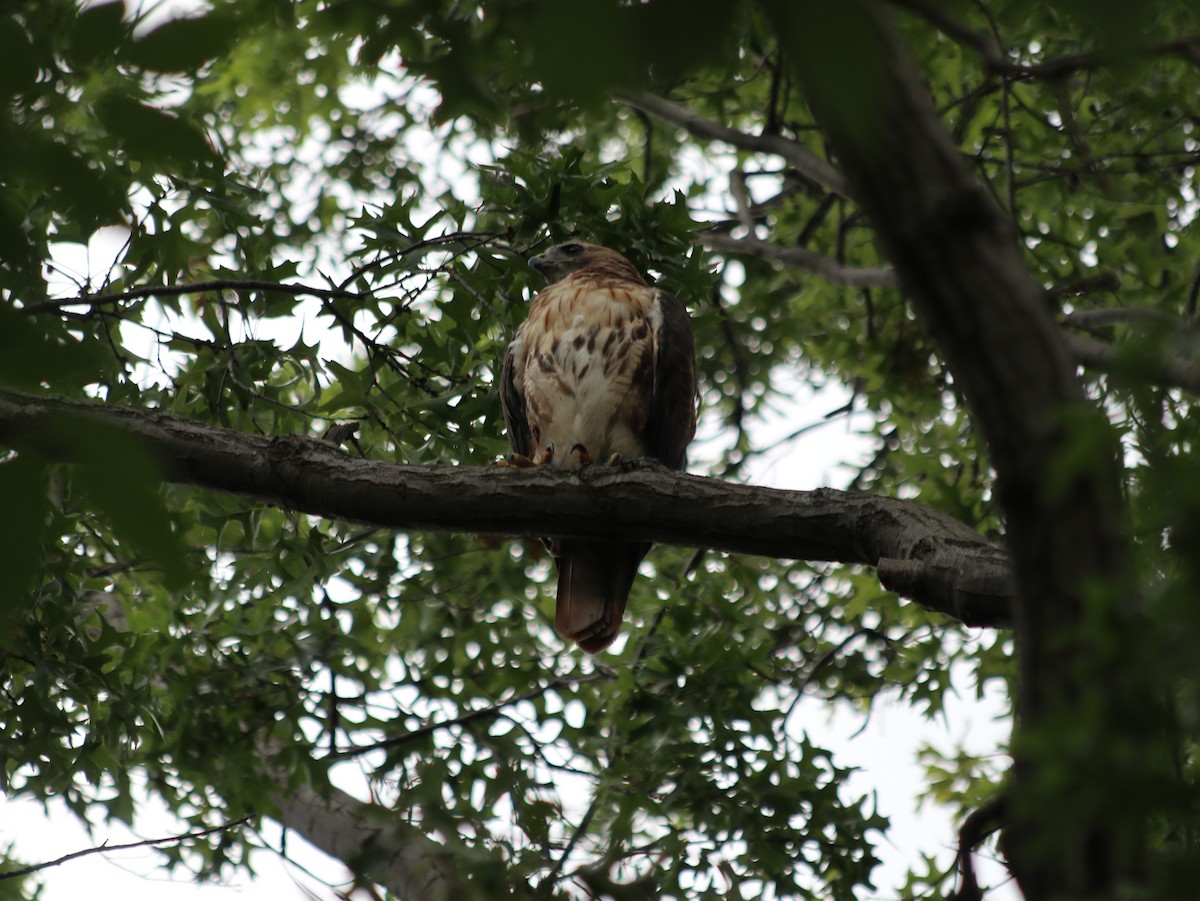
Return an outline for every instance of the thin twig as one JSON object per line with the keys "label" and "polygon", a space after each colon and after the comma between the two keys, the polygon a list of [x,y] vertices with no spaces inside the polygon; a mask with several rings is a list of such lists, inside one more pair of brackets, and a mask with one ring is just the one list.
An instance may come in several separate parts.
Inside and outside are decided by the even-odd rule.
{"label": "thin twig", "polygon": [[51,861],[30,865],[13,870],[0,872],[0,880],[20,878],[41,870],[57,866],[72,860],[94,854],[148,847],[202,838],[212,834],[232,829],[245,824],[255,818],[256,814],[249,814],[233,822],[185,834],[116,845],[107,844],[71,853]]}
{"label": "thin twig", "polygon": [[809,668],[795,689],[796,694],[781,720],[782,728],[786,734],[787,724],[798,705],[804,697],[805,690],[814,682],[825,666],[840,655],[852,642],[861,637],[875,638],[886,642],[886,636],[874,629],[861,627],[821,655]]}
{"label": "thin twig", "polygon": [[562,853],[547,878],[546,882],[551,885],[555,884],[563,875],[563,869],[569,857],[578,841],[589,826],[597,811],[600,797],[598,790],[593,796],[589,807],[568,840]]}
{"label": "thin twig", "polygon": [[[747,359],[744,345],[738,333],[734,322],[723,300],[721,290],[724,280],[724,267],[714,284],[711,293],[712,306],[718,311],[721,329],[733,359],[733,374],[736,385],[736,393],[733,397],[732,423],[735,433],[734,449],[740,453],[748,441],[745,425],[746,411],[745,398],[749,388]],[[732,462],[726,470],[726,476],[733,475],[739,464]]]}
{"label": "thin twig", "polygon": [[839,199],[836,195],[830,194],[825,196],[802,228],[795,242],[798,247],[807,247],[817,229],[824,221]]}
{"label": "thin twig", "polygon": [[567,685],[575,685],[602,679],[610,678],[609,674],[599,670],[588,675],[557,678],[536,689],[491,706],[470,711],[456,718],[441,722],[426,724],[402,735],[390,737],[371,744],[329,754],[326,758],[337,760],[355,757],[373,751],[402,745],[421,738],[439,730],[463,725],[484,718],[502,716],[505,708],[537,698],[554,689]]}
{"label": "thin twig", "polygon": [[753,237],[755,225],[751,213],[751,204],[746,182],[746,176],[742,169],[738,168],[731,173],[729,180],[731,193],[735,202],[736,214],[739,221],[747,230],[749,235]]}
{"label": "thin twig", "polygon": [[1007,806],[1007,798],[1002,795],[992,799],[970,813],[964,820],[959,830],[959,846],[956,862],[961,874],[961,881],[957,890],[950,896],[949,901],[982,901],[983,893],[978,883],[974,868],[973,852],[986,838],[1000,828],[1006,816]]}
{"label": "thin twig", "polygon": [[[353,269],[347,278],[338,286],[343,288],[367,272],[384,267],[399,259],[418,253],[422,258],[426,255],[441,250],[443,245],[457,243],[462,245],[462,252],[471,252],[483,246],[493,243],[502,236],[503,232],[452,232],[437,237],[425,239],[380,256]],[[503,249],[513,249],[503,244]]]}
{"label": "thin twig", "polygon": [[1120,279],[1116,272],[1106,271],[1090,276],[1086,276],[1071,282],[1049,288],[1046,293],[1050,297],[1055,299],[1082,295],[1095,292],[1116,292],[1120,287]]}
{"label": "thin twig", "polygon": [[890,0],[894,5],[904,8],[918,15],[955,42],[975,50],[990,69],[1001,69],[1006,63],[1003,52],[998,43],[985,34],[970,28],[947,14],[940,5],[919,0]]}
{"label": "thin twig", "polygon": [[1135,322],[1143,322],[1168,327],[1174,330],[1184,329],[1185,325],[1172,314],[1150,307],[1116,307],[1074,311],[1063,316],[1062,322],[1064,326],[1089,330],[1120,324]]}
{"label": "thin twig", "polygon": [[[979,55],[986,69],[997,74],[1024,80],[1064,78],[1079,71],[1095,69],[1111,63],[1114,58],[1114,54],[1091,51],[1054,58],[1041,63],[1031,64],[1016,62],[1006,57],[1002,50],[985,35],[966,26],[946,14],[937,4],[918,0],[890,0],[893,4],[914,12],[956,42],[973,50]],[[1139,48],[1139,54],[1145,56],[1174,55],[1200,66],[1200,35],[1188,35]],[[986,13],[986,7],[979,3],[979,8]]]}
{"label": "thin twig", "polygon": [[1195,320],[1197,312],[1197,300],[1200,293],[1200,266],[1197,266],[1189,289],[1186,306],[1188,318]]}
{"label": "thin twig", "polygon": [[184,284],[139,287],[123,292],[88,295],[44,301],[23,308],[24,312],[31,315],[58,311],[66,307],[85,305],[94,307],[157,296],[174,296],[228,290],[257,290],[295,295],[307,295],[327,299],[345,298],[358,299],[368,299],[368,295],[336,288],[330,289],[298,284],[283,283],[254,279],[218,279]]}

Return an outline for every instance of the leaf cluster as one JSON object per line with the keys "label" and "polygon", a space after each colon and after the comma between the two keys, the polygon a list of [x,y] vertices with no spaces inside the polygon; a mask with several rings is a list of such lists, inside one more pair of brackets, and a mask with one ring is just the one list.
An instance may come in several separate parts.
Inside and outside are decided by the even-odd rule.
{"label": "leaf cluster", "polygon": [[[323,436],[336,422],[358,423],[347,452],[406,463],[484,463],[506,451],[495,383],[502,353],[538,283],[523,261],[546,244],[579,236],[615,247],[690,306],[696,331],[705,428],[696,466],[732,478],[753,477],[766,453],[812,448],[803,420],[778,444],[759,430],[804,388],[843,387],[851,422],[843,478],[855,488],[919,499],[990,535],[1003,533],[986,452],[958,388],[898,287],[847,288],[755,252],[707,254],[707,236],[756,237],[778,248],[804,248],[852,269],[887,265],[871,225],[852,202],[768,152],[722,146],[616,99],[649,89],[750,137],[776,136],[825,158],[823,141],[757,5],[659,2],[215,2],[193,18],[142,21],[123,5],[24,0],[0,13],[0,281],[0,383],[155,410],[258,434]],[[847,768],[789,713],[800,695],[855,716],[897,700],[937,717],[960,665],[982,686],[1011,684],[1013,651],[1005,636],[978,636],[881,590],[872,572],[655,549],[633,591],[625,643],[601,660],[578,659],[550,633],[552,564],[541,545],[442,535],[392,535],[176,486],[158,490],[152,462],[115,438],[68,424],[60,438],[87,449],[85,463],[51,466],[25,446],[0,459],[0,546],[11,594],[3,612],[0,774],[9,793],[63,798],[79,816],[132,821],[143,786],[184,819],[206,824],[279,807],[269,771],[324,789],[337,768],[365,767],[376,799],[473,861],[502,859],[507,880],[553,894],[855,898],[870,884],[885,819],[843,786]],[[1145,382],[1155,359],[1193,353],[1196,293],[1194,58],[1151,48],[1196,29],[1191,13],[1167,5],[1152,19],[1109,3],[1094,24],[1081,3],[946,3],[974,43],[897,3],[896,21],[961,152],[1009,220],[1056,316],[1122,307],[1151,312],[1100,326],[1094,334],[1125,349],[1112,372],[1085,372],[1088,390],[1124,440],[1126,492],[1158,655],[1127,663],[1165,688],[1176,747],[1173,800],[1156,822],[1169,880],[1186,878],[1194,817],[1195,641],[1196,421],[1186,392]],[[931,797],[966,809],[993,792],[998,774],[959,757],[931,762]],[[221,836],[170,858],[206,874],[247,862],[249,839]],[[932,860],[909,887],[943,888],[947,865]],[[1061,739],[1090,734],[1084,720],[1063,724]]]}

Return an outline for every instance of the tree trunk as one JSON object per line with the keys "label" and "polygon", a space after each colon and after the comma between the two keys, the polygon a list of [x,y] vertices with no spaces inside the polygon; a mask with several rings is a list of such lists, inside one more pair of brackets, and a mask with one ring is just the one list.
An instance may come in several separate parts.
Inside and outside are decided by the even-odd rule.
{"label": "tree trunk", "polygon": [[1015,781],[1006,846],[1019,883],[1029,899],[1090,898],[1136,881],[1142,836],[1138,815],[1100,797],[1111,780],[1130,782],[1121,748],[1145,747],[1148,738],[1136,730],[1146,704],[1119,669],[1116,651],[1138,631],[1131,626],[1129,556],[1121,524],[1117,449],[1100,412],[1087,402],[1040,288],[1030,274],[1009,220],[973,178],[938,119],[916,70],[874,3],[849,1],[835,4],[764,2],[819,123],[922,319],[936,341],[986,440],[992,457],[1018,589],[1014,612],[1019,656]]}

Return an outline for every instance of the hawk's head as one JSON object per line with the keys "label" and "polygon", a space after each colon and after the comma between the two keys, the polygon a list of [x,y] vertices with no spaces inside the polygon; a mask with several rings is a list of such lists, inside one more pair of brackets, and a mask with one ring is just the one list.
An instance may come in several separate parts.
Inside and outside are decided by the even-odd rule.
{"label": "hawk's head", "polygon": [[625,280],[645,285],[644,281],[637,269],[622,255],[605,247],[587,242],[571,241],[554,246],[541,254],[530,258],[529,264],[552,284],[582,270],[598,278]]}

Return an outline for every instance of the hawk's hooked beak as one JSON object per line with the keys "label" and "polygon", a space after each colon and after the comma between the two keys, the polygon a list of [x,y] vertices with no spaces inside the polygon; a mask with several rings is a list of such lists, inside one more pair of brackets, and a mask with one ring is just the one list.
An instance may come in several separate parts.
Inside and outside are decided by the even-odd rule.
{"label": "hawk's hooked beak", "polygon": [[528,262],[529,266],[540,274],[544,274],[548,264],[544,257],[540,255],[537,255],[530,258]]}

